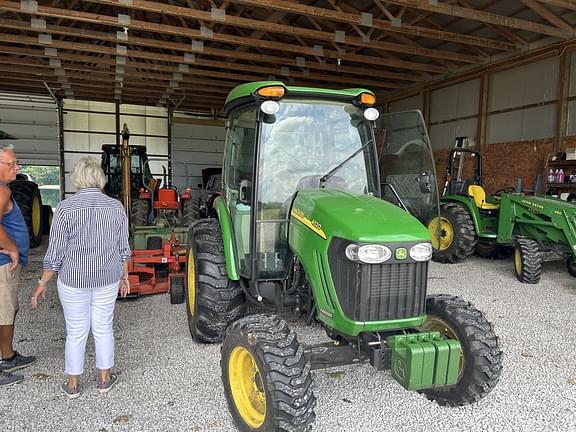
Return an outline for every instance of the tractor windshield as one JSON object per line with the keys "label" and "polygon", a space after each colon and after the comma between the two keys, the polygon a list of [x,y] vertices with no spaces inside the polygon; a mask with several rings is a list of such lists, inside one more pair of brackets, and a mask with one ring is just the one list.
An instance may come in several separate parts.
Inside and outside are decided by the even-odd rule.
{"label": "tractor windshield", "polygon": [[382,198],[402,207],[408,211],[426,225],[438,214],[438,195],[435,168],[430,142],[424,120],[419,111],[385,114],[379,118],[376,134],[376,146],[379,158]]}
{"label": "tractor windshield", "polygon": [[259,192],[259,200],[262,209],[277,208],[276,216],[286,217],[287,207],[282,205],[299,189],[320,187],[320,179],[347,159],[351,155],[355,155],[332,174],[321,186],[343,189],[359,193],[375,193],[377,186],[374,182],[375,177],[371,172],[373,164],[373,150],[369,143],[372,138],[372,133],[368,121],[364,120],[362,109],[354,106],[349,103],[310,99],[296,100],[292,99],[280,101],[280,110],[272,119],[263,122],[261,131],[260,152],[260,175],[262,187]]}
{"label": "tractor windshield", "polygon": [[321,99],[286,99],[280,101],[280,111],[274,115],[266,116],[261,123],[260,130],[258,173],[259,185],[257,192],[258,205],[256,219],[256,250],[258,257],[258,274],[260,278],[284,277],[290,255],[288,249],[287,232],[290,204],[295,192],[299,190],[319,187],[343,189],[360,194],[378,194],[377,167],[373,145],[373,129],[369,121],[365,120],[362,109],[346,102]]}

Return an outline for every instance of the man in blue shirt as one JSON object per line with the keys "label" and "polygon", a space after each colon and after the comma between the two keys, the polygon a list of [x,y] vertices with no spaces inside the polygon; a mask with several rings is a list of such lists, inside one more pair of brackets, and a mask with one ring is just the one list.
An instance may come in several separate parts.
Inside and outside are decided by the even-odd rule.
{"label": "man in blue shirt", "polygon": [[14,180],[20,168],[15,154],[11,145],[1,145],[0,150],[0,350],[2,357],[0,364],[0,386],[10,385],[23,381],[23,376],[11,374],[11,372],[28,366],[36,362],[36,358],[32,356],[23,356],[13,349],[14,321],[19,308],[18,303],[18,289],[21,267],[26,265],[28,260],[29,234],[25,221],[17,204],[12,198],[8,183]]}

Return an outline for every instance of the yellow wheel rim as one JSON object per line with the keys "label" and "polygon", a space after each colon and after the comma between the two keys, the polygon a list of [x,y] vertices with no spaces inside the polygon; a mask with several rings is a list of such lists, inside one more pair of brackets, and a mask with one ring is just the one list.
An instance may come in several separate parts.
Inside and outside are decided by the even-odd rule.
{"label": "yellow wheel rim", "polygon": [[33,235],[37,237],[40,233],[41,225],[41,207],[40,202],[37,196],[34,196],[32,203],[32,213],[31,218]]}
{"label": "yellow wheel rim", "polygon": [[235,406],[239,414],[246,425],[253,429],[257,429],[263,425],[266,414],[266,399],[261,374],[253,356],[245,347],[237,346],[231,352],[228,365],[228,378],[231,391]]}
{"label": "yellow wheel rim", "polygon": [[514,257],[514,262],[516,274],[519,276],[522,274],[522,257],[519,249],[518,248],[515,250]]}
{"label": "yellow wheel rim", "polygon": [[195,265],[194,255],[192,249],[189,249],[186,269],[187,277],[187,289],[188,307],[189,313],[193,316],[195,312],[196,290]]}
{"label": "yellow wheel rim", "polygon": [[[436,331],[440,332],[440,334],[449,339],[459,340],[454,331],[449,324],[440,318],[429,314],[423,325],[419,329],[424,332]],[[461,347],[460,352],[460,360],[459,369],[458,380],[460,379],[464,368],[465,362],[464,354],[462,348],[462,343],[460,343]]]}
{"label": "yellow wheel rim", "polygon": [[445,250],[450,247],[453,241],[454,237],[454,232],[451,223],[445,218],[441,217],[437,217],[432,220],[428,226],[429,234],[430,232],[432,244],[434,249],[439,250]]}

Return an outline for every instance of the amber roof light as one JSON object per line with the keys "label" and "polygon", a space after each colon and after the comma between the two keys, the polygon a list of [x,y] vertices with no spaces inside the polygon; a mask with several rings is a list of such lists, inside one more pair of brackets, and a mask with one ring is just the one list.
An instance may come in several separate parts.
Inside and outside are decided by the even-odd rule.
{"label": "amber roof light", "polygon": [[271,98],[280,98],[284,96],[285,92],[285,88],[281,86],[268,86],[270,87],[265,87],[258,89],[257,93],[259,96]]}
{"label": "amber roof light", "polygon": [[375,96],[369,93],[362,93],[360,96],[359,100],[362,105],[374,105],[376,101],[376,100]]}

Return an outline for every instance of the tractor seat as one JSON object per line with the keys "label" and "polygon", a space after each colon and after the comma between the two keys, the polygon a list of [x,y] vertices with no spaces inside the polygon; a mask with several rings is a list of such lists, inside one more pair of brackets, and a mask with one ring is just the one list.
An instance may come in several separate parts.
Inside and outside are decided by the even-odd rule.
{"label": "tractor seat", "polygon": [[485,191],[483,187],[479,185],[470,185],[468,188],[468,195],[474,199],[476,205],[479,209],[486,210],[495,210],[499,208],[499,205],[488,203],[486,201],[486,195]]}

